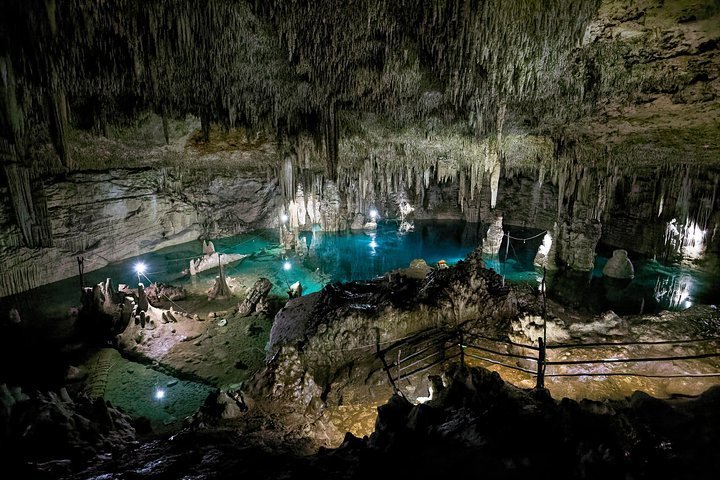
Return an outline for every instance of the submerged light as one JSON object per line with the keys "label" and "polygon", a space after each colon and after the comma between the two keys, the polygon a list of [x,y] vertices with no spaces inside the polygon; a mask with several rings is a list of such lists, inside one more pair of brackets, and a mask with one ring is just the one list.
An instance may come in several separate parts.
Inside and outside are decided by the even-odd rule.
{"label": "submerged light", "polygon": [[146,266],[144,262],[139,262],[137,263],[136,263],[134,268],[138,275],[142,274],[145,272],[146,268]]}
{"label": "submerged light", "polygon": [[165,391],[162,389],[157,389],[155,392],[155,398],[159,400],[163,399],[165,396]]}
{"label": "submerged light", "polygon": [[286,261],[283,265],[283,269],[287,271],[288,270],[290,270],[292,266],[290,262]]}

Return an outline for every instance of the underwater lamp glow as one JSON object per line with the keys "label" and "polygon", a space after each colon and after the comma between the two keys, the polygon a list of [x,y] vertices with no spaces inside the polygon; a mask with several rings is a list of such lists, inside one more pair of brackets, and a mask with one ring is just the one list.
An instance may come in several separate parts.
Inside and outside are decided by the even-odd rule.
{"label": "underwater lamp glow", "polygon": [[286,261],[283,265],[283,269],[286,271],[290,270],[292,266],[291,263]]}
{"label": "underwater lamp glow", "polygon": [[165,392],[163,389],[159,389],[157,390],[156,390],[154,395],[156,399],[160,400],[164,398],[165,396]]}
{"label": "underwater lamp glow", "polygon": [[145,263],[141,262],[137,262],[139,263],[136,263],[134,268],[138,275],[143,274],[145,271],[146,267]]}

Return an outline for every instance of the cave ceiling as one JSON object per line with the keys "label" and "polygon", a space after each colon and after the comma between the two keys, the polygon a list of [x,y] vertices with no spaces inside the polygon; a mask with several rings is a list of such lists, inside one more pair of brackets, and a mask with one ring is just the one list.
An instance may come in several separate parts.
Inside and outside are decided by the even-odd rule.
{"label": "cave ceiling", "polygon": [[280,141],[306,133],[322,139],[331,174],[335,174],[339,139],[367,131],[381,131],[383,138],[414,136],[423,141],[449,134],[480,140],[496,139],[503,135],[523,135],[547,138],[557,149],[578,144],[642,162],[672,162],[717,163],[720,158],[720,0],[580,0],[475,1],[463,0],[316,1],[258,0],[254,1],[188,0],[37,1],[11,0],[3,2],[0,24],[0,152],[10,161],[31,162],[45,145],[69,168],[68,131],[91,131],[103,136],[109,125],[134,124],[151,112],[168,120],[196,116],[207,139],[211,128],[259,130]]}

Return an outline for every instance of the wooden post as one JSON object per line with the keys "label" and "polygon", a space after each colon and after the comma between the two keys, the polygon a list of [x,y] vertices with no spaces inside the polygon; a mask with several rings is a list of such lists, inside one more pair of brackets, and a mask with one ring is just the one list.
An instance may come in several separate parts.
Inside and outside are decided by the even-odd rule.
{"label": "wooden post", "polygon": [[545,343],[543,338],[538,337],[539,348],[537,374],[536,389],[541,389],[545,388],[544,383],[545,359],[546,355]]}
{"label": "wooden post", "polygon": [[376,354],[379,358],[383,364],[383,368],[386,372],[389,381],[392,387],[395,394],[398,394],[404,397],[398,388],[396,384],[391,375],[390,369],[380,348],[380,333],[379,328],[375,328],[376,336]]}
{"label": "wooden post", "polygon": [[510,237],[509,233],[505,234],[507,238],[506,245],[505,256],[503,264],[503,271],[502,286],[504,287],[505,285],[506,267],[508,252],[509,251]]}
{"label": "wooden post", "polygon": [[401,362],[400,364],[401,356],[401,348],[398,349],[397,360],[397,381],[399,382],[401,378]]}
{"label": "wooden post", "polygon": [[541,286],[543,301],[542,309],[543,327],[543,340],[546,344],[547,325],[546,320],[547,316],[546,299],[546,269],[543,265],[543,274]]}

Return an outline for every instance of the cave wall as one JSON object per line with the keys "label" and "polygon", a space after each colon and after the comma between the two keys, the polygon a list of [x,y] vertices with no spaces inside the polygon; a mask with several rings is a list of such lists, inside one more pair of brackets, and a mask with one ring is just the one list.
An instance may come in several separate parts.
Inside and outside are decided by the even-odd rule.
{"label": "cave wall", "polygon": [[226,235],[277,224],[282,213],[289,214],[290,228],[337,230],[362,227],[371,208],[378,208],[382,218],[445,219],[490,222],[502,215],[504,224],[553,231],[559,264],[585,269],[598,242],[650,255],[676,256],[685,240],[668,239],[666,225],[675,217],[681,230],[696,226],[707,233],[709,249],[717,249],[718,201],[716,193],[720,140],[720,10],[717,0],[615,0],[487,2],[405,0],[381,2],[173,1],[148,5],[138,0],[112,1],[95,5],[80,0],[35,2],[8,0],[0,25],[0,246],[3,258],[0,296],[75,273],[74,255],[103,255],[96,265],[187,239]]}
{"label": "cave wall", "polygon": [[[42,185],[53,246],[38,248],[26,247],[9,194],[0,203],[0,238],[4,268],[0,277],[0,297],[77,274],[76,255],[85,256],[88,271],[122,259],[197,238],[217,238],[264,227],[277,227],[283,212],[289,213],[292,229],[336,231],[363,225],[371,207],[379,209],[381,219],[446,220],[491,223],[501,216],[503,225],[547,230],[558,241],[555,253],[559,265],[582,270],[591,268],[597,243],[663,259],[675,259],[679,252],[666,235],[668,222],[675,217],[679,225],[696,224],[706,231],[707,250],[716,250],[720,205],[717,190],[720,173],[713,170],[680,167],[645,169],[613,167],[590,168],[577,164],[570,169],[553,157],[555,151],[532,149],[535,139],[524,150],[534,156],[515,157],[509,154],[498,159],[499,176],[474,167],[471,158],[449,161],[454,151],[452,141],[444,145],[447,155],[419,161],[415,154],[392,156],[394,163],[365,161],[353,180],[346,183],[331,181],[308,160],[300,169],[286,159],[280,162],[275,145],[265,143],[243,144],[242,151],[217,139],[200,151],[190,135],[177,136],[173,145],[158,148],[143,166],[82,171],[44,178]],[[96,154],[108,140],[85,140],[68,144],[77,159]],[[127,142],[116,139],[104,164],[121,163],[114,157],[127,148]],[[340,172],[351,172],[346,162],[341,149]],[[471,148],[459,148],[463,156],[475,151]]]}
{"label": "cave wall", "polygon": [[[259,179],[242,172],[230,175],[216,174],[209,178],[202,172],[184,172],[167,169],[140,168],[74,173],[47,183],[44,189],[52,231],[53,246],[36,249],[20,246],[16,224],[5,221],[1,236],[3,267],[0,277],[0,297],[78,274],[76,256],[85,257],[85,271],[95,270],[113,262],[172,245],[202,238],[226,236],[268,226],[276,196],[276,182]],[[8,213],[7,196],[2,208],[1,212]]]}

